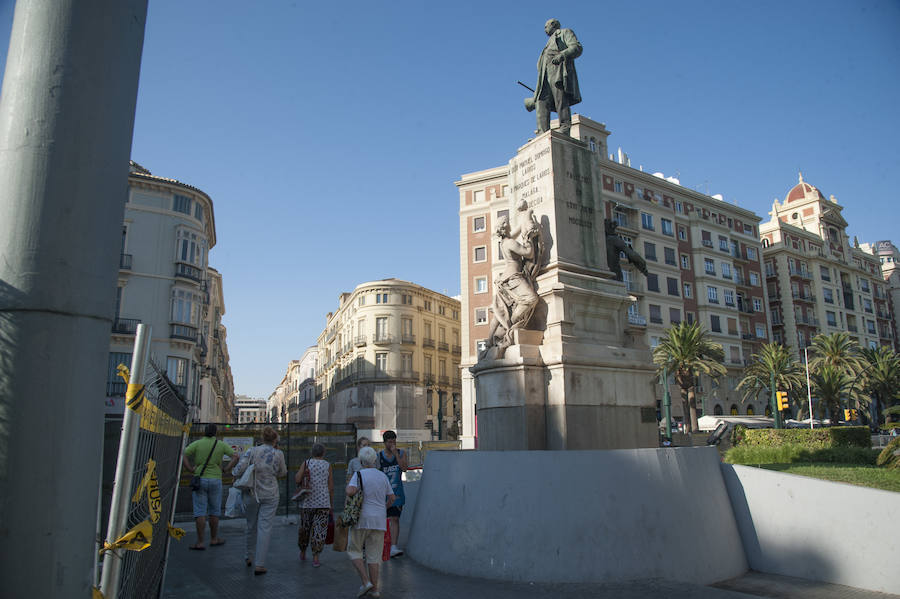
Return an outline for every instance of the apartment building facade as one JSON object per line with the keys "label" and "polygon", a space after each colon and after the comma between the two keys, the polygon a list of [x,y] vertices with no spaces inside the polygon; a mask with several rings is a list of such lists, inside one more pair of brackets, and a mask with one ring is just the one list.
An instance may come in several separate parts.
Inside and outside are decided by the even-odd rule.
{"label": "apartment building facade", "polygon": [[267,401],[267,417],[270,422],[312,423],[319,422],[316,409],[315,394],[315,381],[318,349],[315,345],[307,348],[300,359],[290,361],[281,382],[275,389]]}
{"label": "apartment building facade", "polygon": [[460,405],[459,361],[461,352],[460,301],[415,284],[395,278],[362,283],[351,292],[340,294],[338,310],[327,315],[325,328],[317,341],[316,391],[314,411],[317,422],[355,423],[359,434],[379,439],[382,431],[389,429],[396,430],[400,440],[456,439],[459,435]]}
{"label": "apartment building facade", "polygon": [[235,401],[235,410],[237,415],[236,422],[240,424],[257,423],[266,422],[267,414],[267,400],[260,398],[254,398],[244,395],[237,395]]}
{"label": "apartment building facade", "polygon": [[106,397],[106,414],[123,414],[125,386],[115,373],[118,363],[130,365],[137,325],[143,323],[152,326],[150,354],[166,371],[169,378],[191,406],[191,418],[195,421],[231,422],[234,416],[234,392],[224,328],[220,320],[225,311],[221,274],[209,267],[208,256],[216,241],[213,202],[203,191],[180,181],[155,175],[136,163],[130,162],[128,195],[123,226],[120,267],[116,292],[116,310],[111,335]]}
{"label": "apartment building facade", "polygon": [[[624,285],[635,299],[628,311],[629,334],[644,341],[649,353],[673,323],[699,321],[716,342],[723,344],[728,374],[717,382],[701,381],[699,394],[702,411],[713,414],[762,414],[768,409],[764,398],[742,401],[735,389],[743,368],[760,345],[772,339],[762,275],[761,244],[758,235],[759,215],[737,206],[681,186],[677,179],[632,168],[626,155],[619,150],[615,156],[608,154],[606,127],[581,115],[573,115],[572,136],[582,140],[597,157],[606,217],[616,222],[618,235],[647,261],[649,276],[645,276],[623,261]],[[477,422],[475,387],[468,368],[475,364],[487,338],[494,279],[503,267],[497,240],[491,234],[498,217],[509,214],[510,193],[507,184],[507,165],[463,175],[456,183],[459,193],[463,356],[461,360],[463,407],[463,447],[474,447]],[[682,419],[680,402],[672,401],[675,419]],[[670,391],[676,399],[679,391],[670,380]]]}
{"label": "apartment building facade", "polygon": [[846,231],[848,224],[841,214],[843,208],[833,196],[827,198],[814,186],[804,181],[801,173],[798,183],[788,191],[783,202],[774,201],[769,221],[760,225],[767,289],[770,305],[774,340],[792,348],[800,359],[815,335],[846,331],[863,347],[893,345],[895,339],[892,320],[888,305],[888,294],[878,257],[862,249],[857,242],[851,243]]}
{"label": "apartment building facade", "polygon": [[[877,310],[880,317],[888,316],[890,320],[890,334],[893,338],[893,350],[900,352],[900,337],[898,337],[900,318],[900,250],[889,240],[883,240],[870,244],[862,244],[861,247],[864,251],[873,255],[878,259],[881,265],[882,277],[885,283],[883,290],[886,297],[875,296]],[[885,310],[884,314],[879,308]]]}

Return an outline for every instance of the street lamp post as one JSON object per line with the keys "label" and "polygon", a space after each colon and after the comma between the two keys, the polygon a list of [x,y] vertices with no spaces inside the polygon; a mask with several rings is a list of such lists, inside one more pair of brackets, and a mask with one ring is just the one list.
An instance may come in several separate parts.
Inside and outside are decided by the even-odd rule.
{"label": "street lamp post", "polygon": [[671,442],[672,437],[671,424],[671,399],[668,387],[667,369],[663,368],[662,380],[663,390],[663,400],[664,414],[666,425],[666,439]]}
{"label": "street lamp post", "polygon": [[806,374],[806,380],[808,395],[808,401],[810,424],[810,428],[813,429],[814,427],[814,421],[812,409],[811,387],[810,384],[809,363],[808,356],[808,346],[805,346],[804,349],[805,366]]}

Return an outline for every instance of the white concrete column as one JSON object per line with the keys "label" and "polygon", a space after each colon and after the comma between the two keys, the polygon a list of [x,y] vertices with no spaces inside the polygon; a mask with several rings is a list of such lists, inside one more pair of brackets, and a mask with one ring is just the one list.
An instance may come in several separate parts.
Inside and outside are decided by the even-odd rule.
{"label": "white concrete column", "polygon": [[121,235],[147,0],[26,0],[16,5],[0,105],[0,280],[0,546],[6,547],[0,566],[4,594],[17,597],[87,597],[92,584],[95,526],[103,435],[103,400]]}

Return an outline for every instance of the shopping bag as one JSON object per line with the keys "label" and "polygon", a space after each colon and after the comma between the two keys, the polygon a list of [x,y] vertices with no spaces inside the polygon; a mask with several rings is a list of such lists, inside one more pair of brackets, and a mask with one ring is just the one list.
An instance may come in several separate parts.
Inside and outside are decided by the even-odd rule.
{"label": "shopping bag", "polygon": [[347,550],[349,532],[350,528],[339,524],[334,527],[334,537],[332,545],[334,551],[343,552]]}
{"label": "shopping bag", "polygon": [[233,488],[248,490],[254,489],[255,483],[255,465],[251,463],[241,475],[233,484]]}
{"label": "shopping bag", "polygon": [[242,494],[241,490],[235,487],[231,487],[229,490],[225,507],[225,516],[232,518],[242,517],[245,515]]}
{"label": "shopping bag", "polygon": [[384,538],[384,542],[382,556],[382,561],[389,561],[391,556],[390,555],[391,545],[390,520],[388,519],[385,533]]}
{"label": "shopping bag", "polygon": [[325,545],[333,544],[335,536],[335,521],[332,513],[330,513],[325,541]]}

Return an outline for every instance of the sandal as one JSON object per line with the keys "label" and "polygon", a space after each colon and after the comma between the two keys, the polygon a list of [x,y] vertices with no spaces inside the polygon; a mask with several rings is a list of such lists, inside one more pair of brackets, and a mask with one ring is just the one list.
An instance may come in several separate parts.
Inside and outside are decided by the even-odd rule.
{"label": "sandal", "polygon": [[205,550],[205,546],[201,545],[192,545],[188,547],[191,550]]}
{"label": "sandal", "polygon": [[254,570],[254,575],[262,575],[267,573],[267,570],[263,568],[262,569],[258,568]]}

